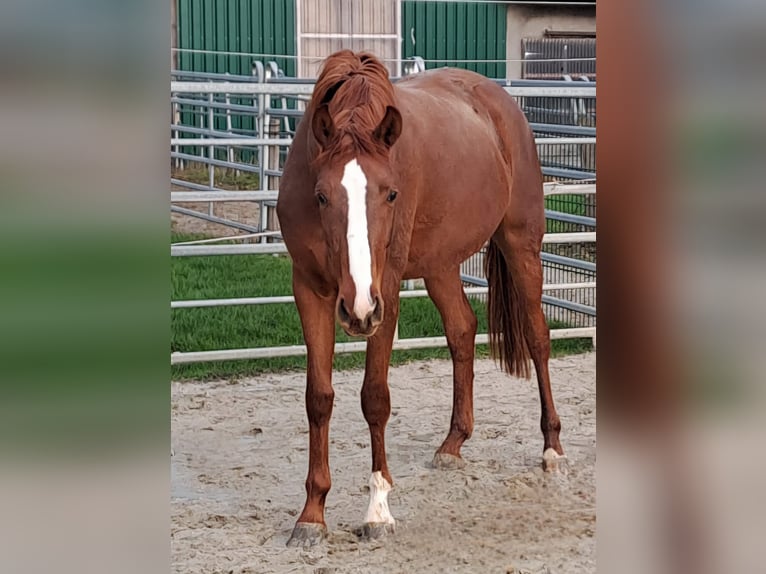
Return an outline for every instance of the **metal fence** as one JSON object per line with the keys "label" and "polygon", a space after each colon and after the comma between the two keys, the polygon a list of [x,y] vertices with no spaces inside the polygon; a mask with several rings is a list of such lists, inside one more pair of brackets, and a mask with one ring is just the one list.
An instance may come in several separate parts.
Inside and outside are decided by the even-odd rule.
{"label": "metal fence", "polygon": [[[255,64],[251,77],[175,71],[171,87],[172,120],[171,125],[171,210],[177,214],[221,226],[228,231],[221,237],[171,245],[171,255],[175,257],[285,253],[274,211],[282,167],[296,126],[314,86],[311,81],[285,77],[275,63]],[[544,304],[546,315],[564,327],[551,330],[551,338],[595,337],[595,166],[586,150],[589,145],[595,150],[595,130],[589,126],[562,123],[532,122],[546,180],[545,188],[548,225],[542,257],[545,275]],[[528,115],[536,113],[528,104],[542,99],[555,101],[557,106],[588,114],[595,99],[595,83],[519,81],[499,81],[507,92],[518,99]],[[172,364],[218,360],[247,359],[305,354],[305,345],[171,353]],[[172,301],[172,309],[231,305],[292,304],[292,296]],[[485,298],[487,290],[482,270],[483,260],[481,252],[464,263],[462,270],[468,296]],[[396,339],[395,350],[446,346],[446,338]],[[246,189],[232,189],[219,179],[228,174],[251,176]],[[234,217],[219,208],[234,201],[249,207],[244,216]],[[365,350],[365,341],[336,344],[336,353]],[[427,297],[426,291],[410,281],[401,297]],[[479,344],[488,342],[486,333],[476,336]],[[198,178],[187,177],[193,170]]]}

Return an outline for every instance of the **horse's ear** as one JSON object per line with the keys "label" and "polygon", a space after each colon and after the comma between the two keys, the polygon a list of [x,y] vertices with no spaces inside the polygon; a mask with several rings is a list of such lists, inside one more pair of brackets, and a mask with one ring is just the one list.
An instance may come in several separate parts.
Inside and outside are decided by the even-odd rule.
{"label": "horse's ear", "polygon": [[314,113],[312,120],[312,129],[314,136],[319,144],[323,147],[326,147],[331,140],[335,132],[335,128],[334,123],[330,115],[329,110],[327,105],[321,105]]}
{"label": "horse's ear", "polygon": [[400,136],[402,128],[402,118],[398,109],[392,106],[387,106],[385,115],[374,132],[374,137],[380,141],[389,149],[394,144]]}

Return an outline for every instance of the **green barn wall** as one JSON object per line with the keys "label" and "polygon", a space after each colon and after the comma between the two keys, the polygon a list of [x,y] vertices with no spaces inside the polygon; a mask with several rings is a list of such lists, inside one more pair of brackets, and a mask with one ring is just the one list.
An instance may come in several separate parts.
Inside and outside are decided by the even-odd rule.
{"label": "green barn wall", "polygon": [[[426,60],[506,60],[506,7],[502,4],[406,1],[402,1],[402,53],[404,58],[418,56]],[[454,63],[456,62],[426,62],[426,68],[448,66],[470,69],[493,78],[505,78],[506,67],[504,62]],[[413,46],[413,28],[415,41]]]}
{"label": "green barn wall", "polygon": [[[270,54],[296,55],[296,43],[295,0],[178,0],[178,48],[187,49]],[[180,69],[190,71],[252,75],[252,60],[257,59],[262,61],[275,60],[287,75],[295,75],[295,60],[291,58],[217,55],[180,52],[178,60]]]}

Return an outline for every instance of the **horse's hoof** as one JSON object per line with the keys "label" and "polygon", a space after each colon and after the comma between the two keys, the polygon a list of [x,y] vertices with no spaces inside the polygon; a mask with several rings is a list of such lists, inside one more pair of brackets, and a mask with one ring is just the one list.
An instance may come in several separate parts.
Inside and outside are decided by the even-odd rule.
{"label": "horse's hoof", "polygon": [[322,524],[308,523],[297,523],[294,528],[290,538],[287,543],[287,547],[310,547],[318,544],[326,537],[326,526]]}
{"label": "horse's hoof", "polygon": [[357,530],[357,535],[364,540],[375,540],[383,538],[395,532],[395,523],[388,523],[380,522],[378,523],[365,523],[361,528]]}
{"label": "horse's hoof", "polygon": [[543,456],[543,470],[546,472],[567,474],[568,470],[568,460],[566,456],[558,453],[552,448],[545,449]]}
{"label": "horse's hoof", "polygon": [[432,468],[443,470],[451,470],[460,469],[465,466],[465,462],[461,457],[450,454],[437,452],[434,456],[432,463]]}

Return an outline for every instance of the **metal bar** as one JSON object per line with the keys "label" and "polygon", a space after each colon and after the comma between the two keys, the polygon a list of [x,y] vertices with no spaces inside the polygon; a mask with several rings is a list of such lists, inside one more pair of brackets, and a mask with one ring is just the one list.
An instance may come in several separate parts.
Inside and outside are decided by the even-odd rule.
{"label": "metal bar", "polygon": [[596,136],[596,128],[592,127],[578,126],[562,124],[538,123],[530,122],[529,125],[534,132],[553,133],[560,133],[570,135]]}
{"label": "metal bar", "polygon": [[[198,134],[215,138],[229,137],[236,136],[242,138],[248,138],[255,139],[258,137],[249,135],[244,132],[252,132],[252,130],[242,130],[231,132],[232,133],[216,130],[208,130],[204,128],[199,128],[192,126],[181,124],[171,124],[171,129],[181,132]],[[256,114],[250,114],[254,116]]]}
{"label": "metal bar", "polygon": [[543,291],[553,291],[565,289],[577,289],[596,288],[597,285],[596,282],[575,282],[571,283],[549,284],[543,284]]}
{"label": "metal bar", "polygon": [[591,144],[596,144],[596,137],[582,137],[576,138],[554,137],[541,137],[539,138],[535,138],[535,143],[538,145],[568,145]]}
{"label": "metal bar", "polygon": [[596,264],[591,262],[581,260],[545,252],[541,252],[541,257],[542,261],[571,267],[595,273],[596,271]]}
{"label": "metal bar", "polygon": [[[238,138],[171,138],[171,145],[176,146],[182,145],[199,146],[219,145],[220,146],[248,146],[271,145],[280,145],[289,146],[293,142],[292,138],[262,138],[240,137]],[[534,139],[537,145],[563,145],[596,144],[596,138],[592,137],[572,138],[542,137]]]}
{"label": "metal bar", "polygon": [[550,182],[552,183],[544,183],[544,195],[547,196],[554,195],[577,194],[596,194],[596,184],[567,184]]}
{"label": "metal bar", "polygon": [[171,203],[222,201],[276,201],[278,198],[278,190],[259,190],[257,191],[231,191],[193,192],[171,191]]}
{"label": "metal bar", "polygon": [[252,106],[238,104],[214,102],[213,104],[205,103],[203,100],[190,98],[171,97],[171,102],[174,103],[185,104],[197,106],[202,105],[207,105],[215,109],[237,111],[250,115],[252,115],[253,110]]}
{"label": "metal bar", "polygon": [[283,304],[294,303],[294,296],[273,296],[269,297],[259,297],[241,298],[219,299],[191,300],[171,301],[171,309],[182,308],[193,308],[212,307],[229,306],[252,305],[279,304]]}
{"label": "metal bar", "polygon": [[[269,297],[249,297],[218,299],[188,300],[171,301],[171,309],[184,308],[196,308],[230,306],[279,304],[289,304],[294,303],[294,296],[271,296]],[[596,288],[596,282],[582,282],[580,283],[552,284],[542,286],[544,291],[550,291],[564,289]],[[404,290],[399,293],[400,299],[423,297],[429,297],[427,290]],[[465,295],[479,295],[488,293],[488,287],[468,287],[464,288]]]}
{"label": "metal bar", "polygon": [[596,308],[591,306],[586,305],[572,301],[543,294],[542,299],[543,303],[570,310],[576,312],[585,314],[596,317]]}
{"label": "metal bar", "polygon": [[[573,85],[571,81],[559,80],[530,79],[528,78],[515,78],[508,80],[498,80],[504,88],[506,86],[531,87],[570,87]],[[590,87],[595,87],[595,82],[581,84]],[[532,61],[539,62],[542,60],[521,60],[521,62],[528,62]]]}
{"label": "metal bar", "polygon": [[[253,233],[258,233],[260,229],[246,224],[209,214],[206,214],[193,210],[176,206],[171,206],[171,211],[219,224],[229,227]],[[171,245],[171,254],[173,248]]]}
{"label": "metal bar", "polygon": [[[171,184],[185,187],[189,189],[198,190],[215,193],[215,190],[218,190],[220,188],[213,188],[213,191],[206,185],[199,184],[182,180],[171,178]],[[208,200],[204,199],[203,202]]]}
{"label": "metal bar", "polygon": [[171,81],[171,92],[176,93],[215,93],[248,94],[309,95],[313,92],[314,85],[298,83],[290,84],[252,83],[212,82],[193,82]]}
{"label": "metal bar", "polygon": [[592,179],[596,176],[594,172],[577,170],[564,168],[542,166],[542,174],[550,176],[565,179]]}
{"label": "metal bar", "polygon": [[186,145],[191,146],[240,146],[245,147],[254,146],[272,145],[289,146],[293,142],[292,138],[258,138],[241,137],[237,138],[171,138],[171,145],[174,146]]}
{"label": "metal bar", "polygon": [[[273,244],[243,245],[189,246],[171,246],[171,256],[197,256],[220,255],[236,255],[274,253],[287,253],[286,246],[282,243],[271,243]],[[571,243],[596,242],[596,232],[582,232],[580,233],[562,233],[546,234],[543,239],[543,243]]]}
{"label": "metal bar", "polygon": [[[187,186],[193,189],[201,190],[197,192],[171,191],[171,203],[218,201],[276,201],[278,197],[278,190],[270,190],[228,191],[224,190],[216,191],[208,191],[206,186],[172,178],[171,183],[181,186]],[[595,194],[596,184],[569,184],[547,183],[544,186],[544,192],[546,196],[569,194],[575,195],[580,194]]]}
{"label": "metal bar", "polygon": [[546,209],[545,214],[546,218],[559,221],[575,224],[596,227],[596,218],[576,215],[554,210]]}
{"label": "metal bar", "polygon": [[[482,294],[488,292],[488,281],[484,278],[461,274],[461,282],[470,283],[479,287],[474,287],[464,288],[465,294]],[[544,284],[543,287],[543,291],[550,291],[564,289],[596,288],[596,282],[576,282],[574,283]]]}
{"label": "metal bar", "polygon": [[[214,94],[208,94],[208,129],[213,130],[215,125],[214,109],[210,106],[214,101]],[[215,185],[215,165],[211,163],[208,165],[209,187],[214,189]],[[215,158],[215,149],[213,145],[208,146],[208,155],[209,159],[214,160]],[[209,216],[214,216],[214,204],[210,202],[208,207],[209,211]]]}
{"label": "metal bar", "polygon": [[184,70],[179,70],[171,70],[171,76],[180,77],[196,78],[217,79],[228,81],[235,81],[240,80],[248,83],[252,82],[253,76],[249,75],[224,74],[208,72],[203,72]]}
{"label": "metal bar", "polygon": [[[171,353],[171,365],[211,361],[254,359],[305,355],[307,351],[306,345],[295,345],[291,346],[220,350],[214,351],[184,352]],[[445,347],[447,344],[446,337],[436,337],[399,339],[393,343],[393,350],[402,350]],[[574,338],[593,338],[596,334],[596,327],[552,329],[550,335],[551,340]],[[336,343],[335,348],[335,353],[364,352],[367,346],[366,340],[344,343]],[[488,334],[478,334],[474,343],[481,345],[488,343]]]}
{"label": "metal bar", "polygon": [[222,255],[272,254],[287,253],[287,249],[284,243],[270,243],[268,244],[225,245],[185,246],[171,246],[171,256],[199,256]]}
{"label": "metal bar", "polygon": [[573,232],[571,233],[546,233],[543,237],[543,244],[558,243],[575,243],[596,242],[596,232]]}
{"label": "metal bar", "polygon": [[254,165],[238,163],[232,163],[227,161],[217,160],[211,160],[202,156],[198,156],[182,153],[171,153],[171,158],[178,157],[190,161],[207,164],[209,163],[221,167],[229,167],[231,168],[254,173],[259,173],[260,171],[259,167]]}
{"label": "metal bar", "polygon": [[582,86],[564,87],[542,86],[538,87],[516,86],[511,85],[504,87],[507,93],[515,97],[566,97],[577,98],[581,97],[588,98],[596,98],[596,90],[595,86]]}
{"label": "metal bar", "polygon": [[[313,92],[314,84],[292,83],[244,83],[222,82],[195,82],[171,81],[171,93],[227,93],[283,95],[309,95]],[[509,95],[516,97],[541,97],[596,98],[596,86],[575,86],[569,87],[539,86],[516,86],[512,85],[503,87]]]}

